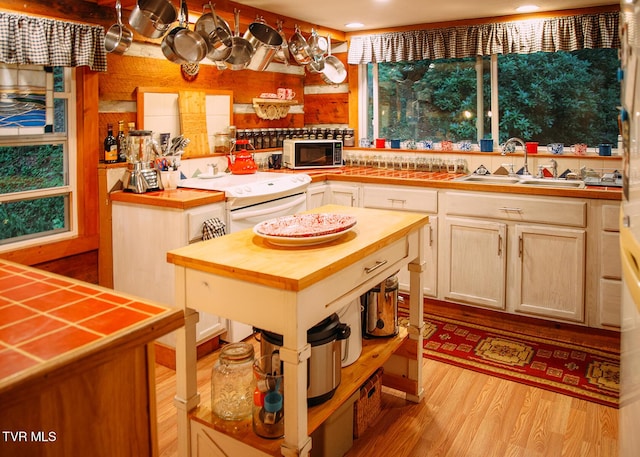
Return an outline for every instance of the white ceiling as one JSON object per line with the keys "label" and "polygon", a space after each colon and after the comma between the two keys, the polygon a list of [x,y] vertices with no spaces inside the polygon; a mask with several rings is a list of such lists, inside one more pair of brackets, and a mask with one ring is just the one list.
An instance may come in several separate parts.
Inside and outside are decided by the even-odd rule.
{"label": "white ceiling", "polygon": [[516,15],[515,7],[525,4],[537,4],[540,8],[539,12],[607,5],[618,4],[619,0],[451,0],[278,0],[234,0],[238,3],[285,16],[299,19],[315,25],[343,31],[357,31],[344,26],[350,22],[362,22],[364,27],[357,30],[377,29],[409,25],[489,17]]}

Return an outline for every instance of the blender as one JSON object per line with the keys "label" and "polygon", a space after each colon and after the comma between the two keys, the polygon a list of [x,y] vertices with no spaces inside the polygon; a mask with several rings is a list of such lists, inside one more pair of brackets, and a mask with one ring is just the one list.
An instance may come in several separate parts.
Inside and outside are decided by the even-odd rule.
{"label": "blender", "polygon": [[155,191],[163,189],[160,177],[160,172],[153,166],[158,147],[156,142],[152,138],[152,132],[147,130],[135,130],[129,131],[127,143],[127,169],[123,177],[123,190],[136,193],[143,193],[149,191]]}

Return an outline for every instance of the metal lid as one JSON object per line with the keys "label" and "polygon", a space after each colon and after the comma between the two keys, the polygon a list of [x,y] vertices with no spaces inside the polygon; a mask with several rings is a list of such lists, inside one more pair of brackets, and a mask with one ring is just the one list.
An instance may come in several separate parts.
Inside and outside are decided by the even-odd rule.
{"label": "metal lid", "polygon": [[[340,322],[339,317],[336,313],[334,313],[307,331],[307,342],[313,346],[321,345],[336,339],[344,332],[344,329]],[[283,337],[278,334],[262,330],[262,338],[276,346],[282,346],[283,342]]]}

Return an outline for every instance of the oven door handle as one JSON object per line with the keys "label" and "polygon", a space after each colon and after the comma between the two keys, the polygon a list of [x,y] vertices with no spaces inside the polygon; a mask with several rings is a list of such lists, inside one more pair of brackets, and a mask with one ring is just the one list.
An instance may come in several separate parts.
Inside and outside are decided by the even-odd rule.
{"label": "oven door handle", "polygon": [[278,206],[260,210],[247,211],[243,211],[239,213],[235,213],[231,212],[230,218],[234,221],[244,219],[266,215],[272,213],[277,213],[289,209],[302,203],[306,201],[306,194],[302,194],[301,196],[294,200],[290,202]]}

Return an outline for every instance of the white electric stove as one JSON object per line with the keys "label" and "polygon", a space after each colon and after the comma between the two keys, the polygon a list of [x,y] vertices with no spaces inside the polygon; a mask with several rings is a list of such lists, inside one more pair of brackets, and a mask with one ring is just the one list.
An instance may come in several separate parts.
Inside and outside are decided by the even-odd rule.
{"label": "white electric stove", "polygon": [[179,187],[221,191],[225,192],[229,209],[231,210],[263,203],[285,197],[304,193],[311,181],[310,175],[300,173],[279,173],[257,172],[253,174],[239,175],[223,173],[214,176],[210,175],[203,175],[199,177],[183,179],[179,182]]}

